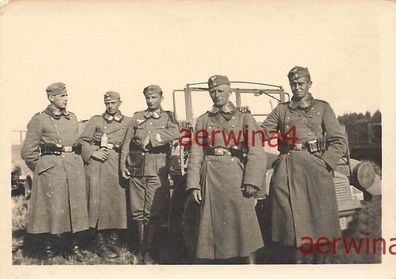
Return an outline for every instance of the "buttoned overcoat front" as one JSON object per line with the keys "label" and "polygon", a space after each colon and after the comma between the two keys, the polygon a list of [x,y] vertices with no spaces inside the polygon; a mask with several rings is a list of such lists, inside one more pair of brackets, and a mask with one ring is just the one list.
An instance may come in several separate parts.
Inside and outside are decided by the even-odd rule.
{"label": "buttoned overcoat front", "polygon": [[[87,123],[79,139],[83,142],[83,150],[82,154],[86,167],[86,174],[89,205],[88,203],[89,213],[90,227],[101,230],[108,229],[125,229],[127,225],[126,188],[128,183],[121,178],[119,166],[119,154],[130,118],[125,116],[115,119],[107,120],[101,115],[95,115]],[[98,144],[101,140],[103,134],[107,134],[108,143],[116,147],[107,149],[108,155],[108,159],[102,162],[92,157],[93,153],[100,148]]]}
{"label": "buttoned overcoat front", "polygon": [[66,146],[71,146],[78,140],[78,123],[76,117],[73,113],[69,113],[71,119],[61,116],[58,120],[45,112],[41,112],[33,116],[28,124],[26,136],[21,153],[22,157],[30,169],[34,172],[29,211],[27,230],[28,233],[47,233],[58,234],[71,231],[76,232],[88,229],[88,220],[86,190],[84,168],[82,157],[72,152],[59,155],[51,155],[39,156],[39,144],[58,144]]}
{"label": "buttoned overcoat front", "polygon": [[278,130],[282,142],[286,141],[294,136],[296,144],[303,144],[311,140],[326,138],[327,144],[327,151],[311,153],[306,150],[291,150],[287,152],[282,152],[274,164],[274,170],[270,186],[269,199],[270,197],[271,235],[273,240],[289,246],[299,246],[311,239],[315,241],[321,237],[327,238],[331,241],[335,237],[341,236],[340,230],[336,196],[332,173],[335,165],[345,152],[346,144],[345,136],[332,109],[328,103],[323,101],[314,99],[309,95],[306,107],[293,106],[293,102],[280,103],[270,114],[261,126],[265,131],[268,138],[275,135],[272,131]]}
{"label": "buttoned overcoat front", "polygon": [[[263,246],[263,242],[255,210],[254,198],[245,198],[242,193],[242,186],[247,183],[259,189],[263,185],[266,168],[266,157],[260,140],[257,136],[253,137],[258,140],[253,143],[252,131],[257,129],[256,122],[250,113],[244,113],[235,108],[227,114],[227,118],[223,117],[220,112],[216,113],[207,112],[199,117],[197,121],[188,163],[187,178],[187,190],[197,189],[201,190],[202,197],[196,229],[185,228],[196,234],[194,243],[187,243],[195,257],[205,259],[223,259],[248,256]],[[248,146],[246,159],[230,156],[219,156],[205,155],[205,148],[212,148],[217,147],[228,148]],[[186,239],[190,242],[192,236],[186,235]],[[207,137],[201,137],[207,133]]]}

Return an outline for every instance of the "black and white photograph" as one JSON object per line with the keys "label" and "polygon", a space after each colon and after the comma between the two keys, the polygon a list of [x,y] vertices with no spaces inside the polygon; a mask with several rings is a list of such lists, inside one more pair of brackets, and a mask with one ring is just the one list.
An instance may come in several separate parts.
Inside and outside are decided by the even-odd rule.
{"label": "black and white photograph", "polygon": [[176,271],[188,276],[200,270],[229,278],[252,272],[250,276],[299,277],[320,276],[324,278],[339,276],[394,278],[396,257],[395,189],[392,185],[395,159],[394,142],[396,51],[396,3],[392,1],[196,1],[12,0],[0,2],[0,115],[2,163],[2,220],[0,226],[4,241],[0,249],[5,268],[3,275],[12,278],[25,277],[18,269],[38,271],[37,276],[49,276],[44,269],[54,267],[52,277],[72,275],[73,271],[94,272],[88,265],[98,267],[97,276],[132,276],[160,270],[165,277]]}

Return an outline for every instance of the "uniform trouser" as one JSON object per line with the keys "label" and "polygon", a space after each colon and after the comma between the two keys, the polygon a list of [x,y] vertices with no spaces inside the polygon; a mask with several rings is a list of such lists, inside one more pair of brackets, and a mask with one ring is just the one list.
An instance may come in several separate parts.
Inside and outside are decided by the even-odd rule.
{"label": "uniform trouser", "polygon": [[168,208],[169,202],[169,186],[167,178],[167,175],[157,175],[159,176],[154,176],[132,177],[129,182],[132,217],[134,221],[140,221],[147,225],[152,224],[154,225],[163,223],[167,221]]}

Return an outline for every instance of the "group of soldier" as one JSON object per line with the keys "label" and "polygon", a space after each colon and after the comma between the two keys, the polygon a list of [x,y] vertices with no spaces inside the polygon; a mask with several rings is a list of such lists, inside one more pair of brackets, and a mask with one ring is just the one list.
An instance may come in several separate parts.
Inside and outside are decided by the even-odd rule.
{"label": "group of soldier", "polygon": [[[98,256],[111,260],[120,257],[119,232],[128,227],[128,215],[133,221],[133,226],[137,229],[138,249],[134,252],[139,262],[145,264],[155,263],[153,252],[153,241],[161,224],[167,221],[169,192],[168,171],[168,158],[171,142],[179,137],[179,126],[172,113],[162,109],[163,92],[158,85],[147,86],[143,91],[147,106],[147,110],[135,112],[131,118],[123,115],[119,109],[122,102],[119,93],[111,91],[104,94],[105,113],[90,118],[80,135],[76,116],[66,109],[68,96],[65,84],[58,82],[48,86],[46,90],[50,103],[45,110],[33,116],[29,123],[21,156],[34,174],[27,228],[28,233],[42,236],[44,240],[42,255],[49,261],[58,253],[53,244],[61,238],[69,240],[61,253],[82,262],[84,256],[80,246],[81,233],[89,229],[95,233],[95,249]],[[229,100],[231,94],[230,81],[226,76],[214,75],[208,79],[208,90],[214,106],[197,119],[195,130],[222,130],[227,132],[263,129],[267,137],[275,130],[283,131],[292,126],[296,127],[296,142],[280,141],[279,146],[280,155],[274,163],[274,170],[268,199],[271,219],[270,229],[272,241],[297,256],[302,237],[309,236],[315,239],[326,236],[330,238],[340,234],[335,194],[332,177],[334,166],[344,153],[346,141],[334,113],[328,103],[313,98],[309,92],[312,82],[307,68],[295,66],[288,75],[293,96],[290,102],[280,103],[259,127],[248,110],[235,107]],[[198,262],[226,262],[239,263],[251,258],[264,244],[255,208],[255,197],[265,183],[267,164],[266,155],[262,147],[243,140],[225,142],[223,137],[203,139],[207,144],[192,142],[187,169],[185,213],[185,242],[191,256]],[[259,138],[247,141],[261,142]],[[294,262],[301,262],[296,256]]]}

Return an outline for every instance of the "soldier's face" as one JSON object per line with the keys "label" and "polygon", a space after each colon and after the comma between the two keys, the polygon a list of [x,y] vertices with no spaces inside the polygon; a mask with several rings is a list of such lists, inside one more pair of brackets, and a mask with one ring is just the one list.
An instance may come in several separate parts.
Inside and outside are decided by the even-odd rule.
{"label": "soldier's face", "polygon": [[68,99],[68,95],[66,92],[64,93],[53,96],[50,96],[48,97],[50,101],[56,108],[61,109],[65,109],[67,105]]}
{"label": "soldier's face", "polygon": [[148,109],[153,111],[158,109],[161,107],[161,103],[163,99],[163,96],[158,93],[152,93],[154,94],[145,95],[145,98]]}
{"label": "soldier's face", "polygon": [[122,102],[121,100],[117,99],[110,99],[112,100],[105,101],[106,112],[110,114],[114,114],[117,113]]}
{"label": "soldier's face", "polygon": [[293,98],[298,100],[303,98],[307,95],[312,84],[312,83],[308,77],[302,77],[297,79],[296,79],[289,82],[293,94]]}
{"label": "soldier's face", "polygon": [[214,105],[218,107],[221,107],[227,104],[229,100],[229,98],[231,94],[230,86],[226,84],[222,85],[220,85],[213,88],[209,89],[209,93]]}

